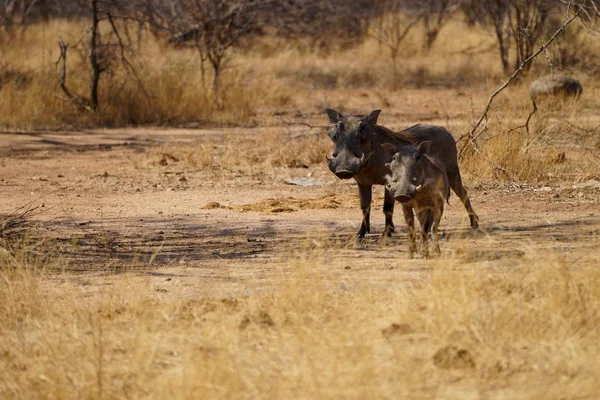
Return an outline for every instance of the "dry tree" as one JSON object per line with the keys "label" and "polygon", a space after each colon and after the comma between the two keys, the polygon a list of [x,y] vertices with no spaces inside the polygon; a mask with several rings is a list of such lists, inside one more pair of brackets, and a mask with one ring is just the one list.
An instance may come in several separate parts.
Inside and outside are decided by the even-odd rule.
{"label": "dry tree", "polygon": [[421,6],[423,9],[422,21],[425,32],[425,40],[423,45],[424,51],[429,51],[438,37],[442,29],[450,20],[453,15],[459,10],[463,0],[425,0],[421,2]]}
{"label": "dry tree", "polygon": [[[67,86],[67,55],[69,44],[60,39],[58,43],[60,50],[60,54],[57,64],[59,68],[59,87],[66,96],[68,100],[74,103],[81,109],[97,111],[100,104],[99,89],[102,76],[109,72],[116,62],[120,62],[129,75],[133,76],[145,94],[144,89],[132,63],[133,47],[134,41],[129,33],[128,22],[132,20],[143,21],[142,14],[127,1],[111,0],[84,0],[79,2],[80,12],[89,18],[90,22],[84,33],[84,38],[79,41],[87,43],[87,60],[90,70],[88,95],[77,94]],[[108,26],[108,33],[102,33],[101,24]]]}
{"label": "dry tree", "polygon": [[417,24],[425,13],[423,8],[412,9],[405,7],[404,1],[400,0],[378,0],[377,15],[368,30],[370,36],[377,40],[379,44],[388,49],[392,63],[393,81],[393,88],[397,90],[398,74],[398,59],[401,47],[411,31]]}

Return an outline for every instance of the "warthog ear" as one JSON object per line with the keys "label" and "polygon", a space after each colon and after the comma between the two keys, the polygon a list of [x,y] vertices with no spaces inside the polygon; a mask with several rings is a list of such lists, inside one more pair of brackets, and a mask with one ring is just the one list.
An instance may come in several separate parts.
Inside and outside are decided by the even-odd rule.
{"label": "warthog ear", "polygon": [[397,152],[397,151],[396,147],[392,144],[388,143],[384,143],[380,145],[385,151],[387,155],[392,156]]}
{"label": "warthog ear", "polygon": [[378,116],[380,115],[381,111],[382,110],[374,110],[362,118],[361,120],[366,123],[366,124],[375,126],[377,124]]}
{"label": "warthog ear", "polygon": [[420,143],[417,149],[420,154],[430,154],[432,142],[430,141],[425,141]]}
{"label": "warthog ear", "polygon": [[341,113],[336,110],[332,109],[326,109],[326,112],[329,118],[330,123],[335,124],[336,124],[343,119],[343,115]]}

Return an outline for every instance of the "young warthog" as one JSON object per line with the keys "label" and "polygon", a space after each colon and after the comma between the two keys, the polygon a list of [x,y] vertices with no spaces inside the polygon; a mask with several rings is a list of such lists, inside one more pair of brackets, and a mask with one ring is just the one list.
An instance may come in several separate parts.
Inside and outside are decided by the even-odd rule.
{"label": "young warthog", "polygon": [[438,231],[439,224],[443,213],[444,201],[448,201],[450,193],[448,179],[443,167],[440,162],[430,155],[431,147],[431,141],[421,142],[418,147],[410,146],[405,146],[398,149],[392,144],[381,144],[387,154],[392,157],[391,161],[385,165],[391,170],[392,175],[387,177],[387,189],[396,201],[401,202],[405,220],[408,226],[410,239],[409,252],[411,258],[416,250],[416,242],[413,210],[415,211],[420,223],[422,244],[421,252],[424,257],[429,257],[428,235],[433,233],[433,250],[436,255],[440,254]]}
{"label": "young warthog", "polygon": [[[327,133],[336,146],[331,157],[325,155],[330,170],[341,179],[355,178],[358,186],[363,218],[357,237],[362,239],[370,230],[370,212],[372,197],[372,185],[386,185],[385,177],[391,173],[385,164],[389,158],[381,145],[385,143],[391,144],[398,148],[409,145],[417,145],[425,141],[431,141],[431,155],[437,159],[446,172],[449,185],[463,203],[469,215],[472,228],[478,228],[478,218],[470,203],[468,195],[463,186],[457,160],[457,153],[455,141],[448,131],[441,127],[429,125],[416,125],[399,132],[394,132],[382,126],[377,125],[377,120],[381,110],[375,110],[365,116],[345,116],[333,109],[326,109],[330,122],[336,126]],[[385,226],[384,235],[389,236],[395,230],[392,218],[394,207],[394,198],[386,189],[383,208],[385,216]]]}

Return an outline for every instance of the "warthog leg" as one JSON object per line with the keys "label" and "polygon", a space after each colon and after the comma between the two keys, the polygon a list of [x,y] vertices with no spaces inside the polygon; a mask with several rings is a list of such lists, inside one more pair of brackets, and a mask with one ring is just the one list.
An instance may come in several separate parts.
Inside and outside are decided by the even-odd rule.
{"label": "warthog leg", "polygon": [[411,206],[402,205],[402,209],[406,223],[408,227],[409,233],[409,258],[412,258],[416,249],[416,239],[414,221],[414,215],[413,210]]}
{"label": "warthog leg", "polygon": [[421,230],[421,253],[424,258],[429,258],[429,235],[432,229],[434,221],[433,210],[429,208],[425,208],[427,209],[420,210],[418,214]]}
{"label": "warthog leg", "polygon": [[395,231],[395,227],[393,221],[393,214],[394,210],[395,200],[392,194],[385,188],[385,195],[384,199],[383,210],[385,217],[385,227],[383,237],[390,237]]}
{"label": "warthog leg", "polygon": [[443,212],[443,200],[437,206],[434,212],[434,217],[432,230],[434,243],[433,248],[434,254],[440,256],[441,252],[439,244],[439,237],[438,230],[441,219]]}
{"label": "warthog leg", "polygon": [[370,213],[372,198],[372,185],[364,185],[358,184],[359,194],[363,218],[362,221],[361,226],[357,234],[357,239],[362,239],[365,237],[366,233],[370,233]]}
{"label": "warthog leg", "polygon": [[468,213],[471,227],[474,229],[478,228],[479,219],[472,206],[470,202],[469,197],[466,190],[463,185],[460,173],[456,173],[451,178],[449,175],[449,184],[452,189],[462,202]]}

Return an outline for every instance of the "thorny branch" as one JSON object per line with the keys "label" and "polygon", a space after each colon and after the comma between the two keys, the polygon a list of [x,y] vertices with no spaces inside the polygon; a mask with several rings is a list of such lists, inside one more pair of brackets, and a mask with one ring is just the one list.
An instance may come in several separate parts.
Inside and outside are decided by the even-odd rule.
{"label": "thorny branch", "polygon": [[540,49],[524,60],[520,65],[498,89],[496,89],[489,98],[485,108],[483,112],[475,124],[470,131],[462,135],[457,141],[457,144],[465,140],[467,141],[462,147],[459,152],[459,158],[462,158],[468,148],[473,148],[476,140],[486,129],[479,129],[484,119],[486,119],[494,99],[498,95],[522,72],[526,65],[536,58],[540,53],[545,52],[548,47],[556,38],[559,34],[565,30],[567,26],[579,16],[580,12],[579,10],[578,12],[564,22],[544,44],[540,48]]}

